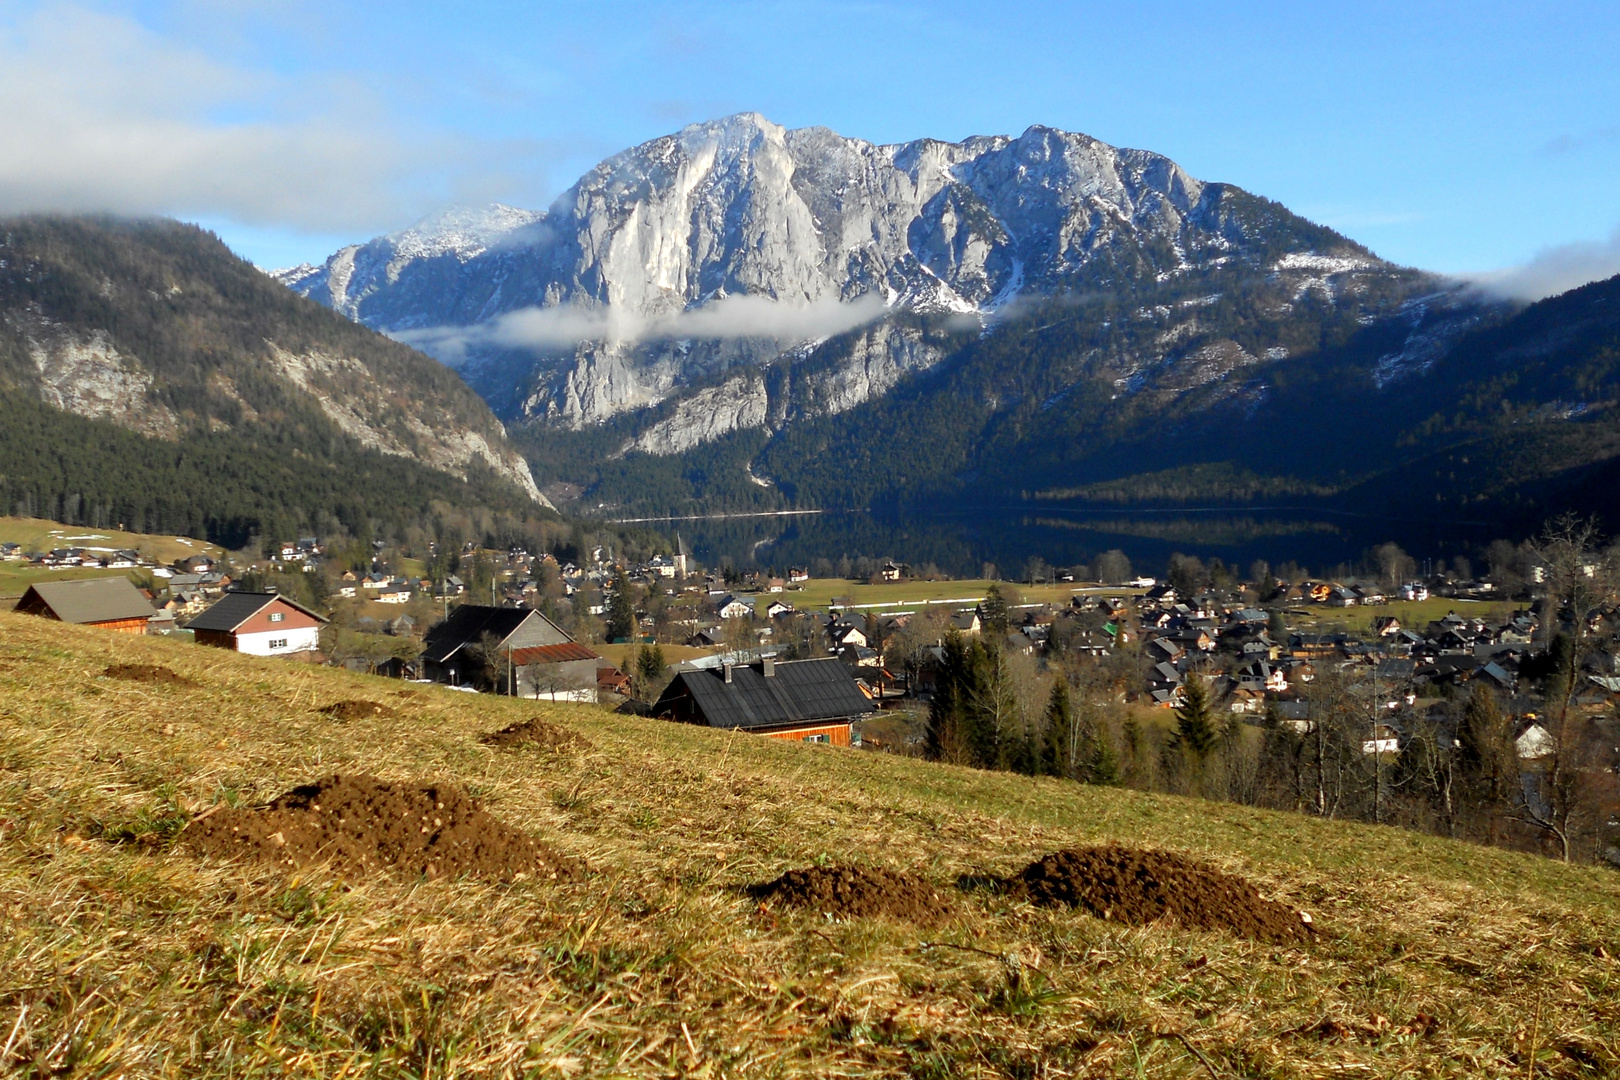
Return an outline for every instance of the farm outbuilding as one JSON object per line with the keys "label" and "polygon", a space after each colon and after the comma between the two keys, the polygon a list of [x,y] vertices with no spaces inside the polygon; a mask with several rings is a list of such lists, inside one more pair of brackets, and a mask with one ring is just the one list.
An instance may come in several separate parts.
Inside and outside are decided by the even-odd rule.
{"label": "farm outbuilding", "polygon": [[449,617],[427,630],[422,658],[426,678],[451,685],[507,686],[511,672],[517,673],[520,696],[553,698],[559,700],[595,700],[597,653],[572,641],[568,634],[536,610],[464,604],[451,610]]}
{"label": "farm outbuilding", "polygon": [[74,581],[40,582],[30,586],[13,609],[18,612],[75,624],[94,626],[122,633],[145,634],[156,608],[124,577],[108,577]]}

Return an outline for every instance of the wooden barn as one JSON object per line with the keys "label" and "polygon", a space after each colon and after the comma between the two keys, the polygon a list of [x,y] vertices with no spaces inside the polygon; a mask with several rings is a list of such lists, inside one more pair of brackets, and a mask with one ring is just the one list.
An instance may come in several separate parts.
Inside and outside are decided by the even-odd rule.
{"label": "wooden barn", "polygon": [[[429,629],[424,639],[423,668],[426,678],[451,685],[490,686],[510,692],[510,674],[516,671],[520,696],[582,701],[595,700],[597,653],[579,645],[541,613],[530,609],[464,604],[451,610],[449,617]],[[502,672],[490,671],[487,658],[478,656],[484,641],[493,646]]]}
{"label": "wooden barn", "polygon": [[145,634],[156,608],[123,576],[83,580],[34,583],[28,588],[13,610],[75,624],[94,626],[122,633]]}
{"label": "wooden barn", "polygon": [[654,715],[681,722],[742,731],[796,741],[850,746],[852,722],[870,714],[874,708],[841,660],[830,658],[780,662],[769,659],[750,665],[725,664],[720,667],[679,672],[653,707]]}

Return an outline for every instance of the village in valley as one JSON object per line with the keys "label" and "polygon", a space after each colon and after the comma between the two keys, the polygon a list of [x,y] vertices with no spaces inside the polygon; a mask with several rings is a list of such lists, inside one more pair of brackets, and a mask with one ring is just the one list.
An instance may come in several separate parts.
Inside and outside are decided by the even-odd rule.
{"label": "village in valley", "polygon": [[[1087,567],[1051,568],[1035,558],[1025,581],[957,580],[888,560],[863,560],[844,568],[859,577],[813,577],[808,567],[742,571],[699,568],[677,537],[672,550],[630,562],[595,544],[570,559],[520,548],[404,551],[375,540],[366,559],[309,536],[269,545],[257,560],[174,537],[162,562],[154,544],[109,548],[107,535],[81,534],[43,552],[0,541],[0,559],[18,611],[125,632],[189,637],[197,644],[473,692],[617,706],[621,711],[808,742],[945,758],[936,697],[968,644],[993,662],[992,682],[1014,702],[1022,734],[994,733],[999,750],[957,756],[969,763],[1095,780],[1099,752],[1115,781],[1176,787],[1142,732],[1174,746],[1178,719],[1193,701],[1229,739],[1258,745],[1276,728],[1300,742],[1320,737],[1326,685],[1334,686],[1343,745],[1373,763],[1460,748],[1460,703],[1485,688],[1504,713],[1505,733],[1525,775],[1538,776],[1564,747],[1548,726],[1546,695],[1532,692],[1552,637],[1545,628],[1549,567],[1531,544],[1493,548],[1488,572],[1475,576],[1464,558],[1422,572],[1393,544],[1370,553],[1361,572],[1325,580],[1257,563],[1241,578],[1219,562],[1175,556],[1164,578],[1134,576],[1122,553],[1107,552]],[[1608,717],[1620,696],[1620,663],[1611,644],[1615,613],[1604,556],[1581,548],[1563,573],[1576,583],[1574,678],[1563,688],[1562,712]],[[1088,750],[1072,732],[1061,762],[1031,747],[1052,741],[1050,700],[1059,681],[1088,714]],[[1580,741],[1608,737],[1599,722]],[[1589,747],[1575,758],[1597,762]]]}

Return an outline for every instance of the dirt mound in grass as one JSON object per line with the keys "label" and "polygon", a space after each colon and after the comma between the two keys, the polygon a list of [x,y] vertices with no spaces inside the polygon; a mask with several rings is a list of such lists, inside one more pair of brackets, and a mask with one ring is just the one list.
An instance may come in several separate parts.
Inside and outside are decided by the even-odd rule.
{"label": "dirt mound in grass", "polygon": [[193,681],[161,665],[126,663],[112,665],[106,668],[103,674],[107,677],[130,681],[164,685],[194,685]]}
{"label": "dirt mound in grass", "polygon": [[398,718],[399,714],[396,710],[386,704],[364,700],[344,700],[325,706],[317,711],[333,719],[347,721],[364,719],[387,718],[391,719]]}
{"label": "dirt mound in grass", "polygon": [[449,784],[395,784],[364,775],[334,775],[287,792],[262,809],[225,808],[190,822],[179,841],[198,854],[219,857],[243,857],[287,868],[328,863],[340,877],[360,878],[381,872],[433,878],[467,876],[504,880],[522,877],[568,877],[578,871],[577,864],[482,810],[474,799]]}
{"label": "dirt mound in grass", "polygon": [[484,734],[479,741],[490,746],[509,748],[532,746],[554,751],[571,750],[587,750],[591,748],[590,742],[582,736],[567,728],[537,717],[526,721],[513,724],[496,732]]}
{"label": "dirt mound in grass", "polygon": [[747,895],[766,901],[777,901],[795,907],[805,908],[837,918],[883,917],[919,923],[940,921],[951,913],[950,903],[924,880],[912,874],[879,868],[852,866],[835,866],[790,870],[774,881],[747,887]]}
{"label": "dirt mound in grass", "polygon": [[1256,888],[1245,879],[1222,872],[1202,862],[1171,853],[1107,846],[1059,851],[1030,864],[1014,882],[1037,905],[1078,907],[1100,917],[1138,926],[1166,918],[1193,929],[1229,931],[1241,937],[1279,943],[1302,941],[1310,934],[1304,916],[1288,906],[1262,898]]}

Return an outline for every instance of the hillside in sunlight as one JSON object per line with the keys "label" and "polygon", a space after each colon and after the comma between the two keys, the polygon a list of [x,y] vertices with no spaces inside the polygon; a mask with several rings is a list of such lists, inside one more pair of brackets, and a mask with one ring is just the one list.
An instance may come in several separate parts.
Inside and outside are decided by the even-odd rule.
{"label": "hillside in sunlight", "polygon": [[[1620,876],[1400,831],[702,730],[585,707],[498,699],[2,614],[0,633],[0,1073],[21,1075],[738,1076],[1615,1076],[1620,1065]],[[328,870],[198,856],[193,838],[293,789],[332,774],[408,784],[454,785],[495,819],[539,842],[560,872],[489,878]],[[1264,898],[1310,914],[1315,935],[1279,945],[1167,921],[1131,926],[993,887],[1049,852],[1110,842],[1183,854],[1250,880]],[[790,870],[842,864],[910,874],[938,895],[940,917],[834,917],[747,891]],[[479,737],[538,716],[563,735],[539,745],[493,746]]]}

